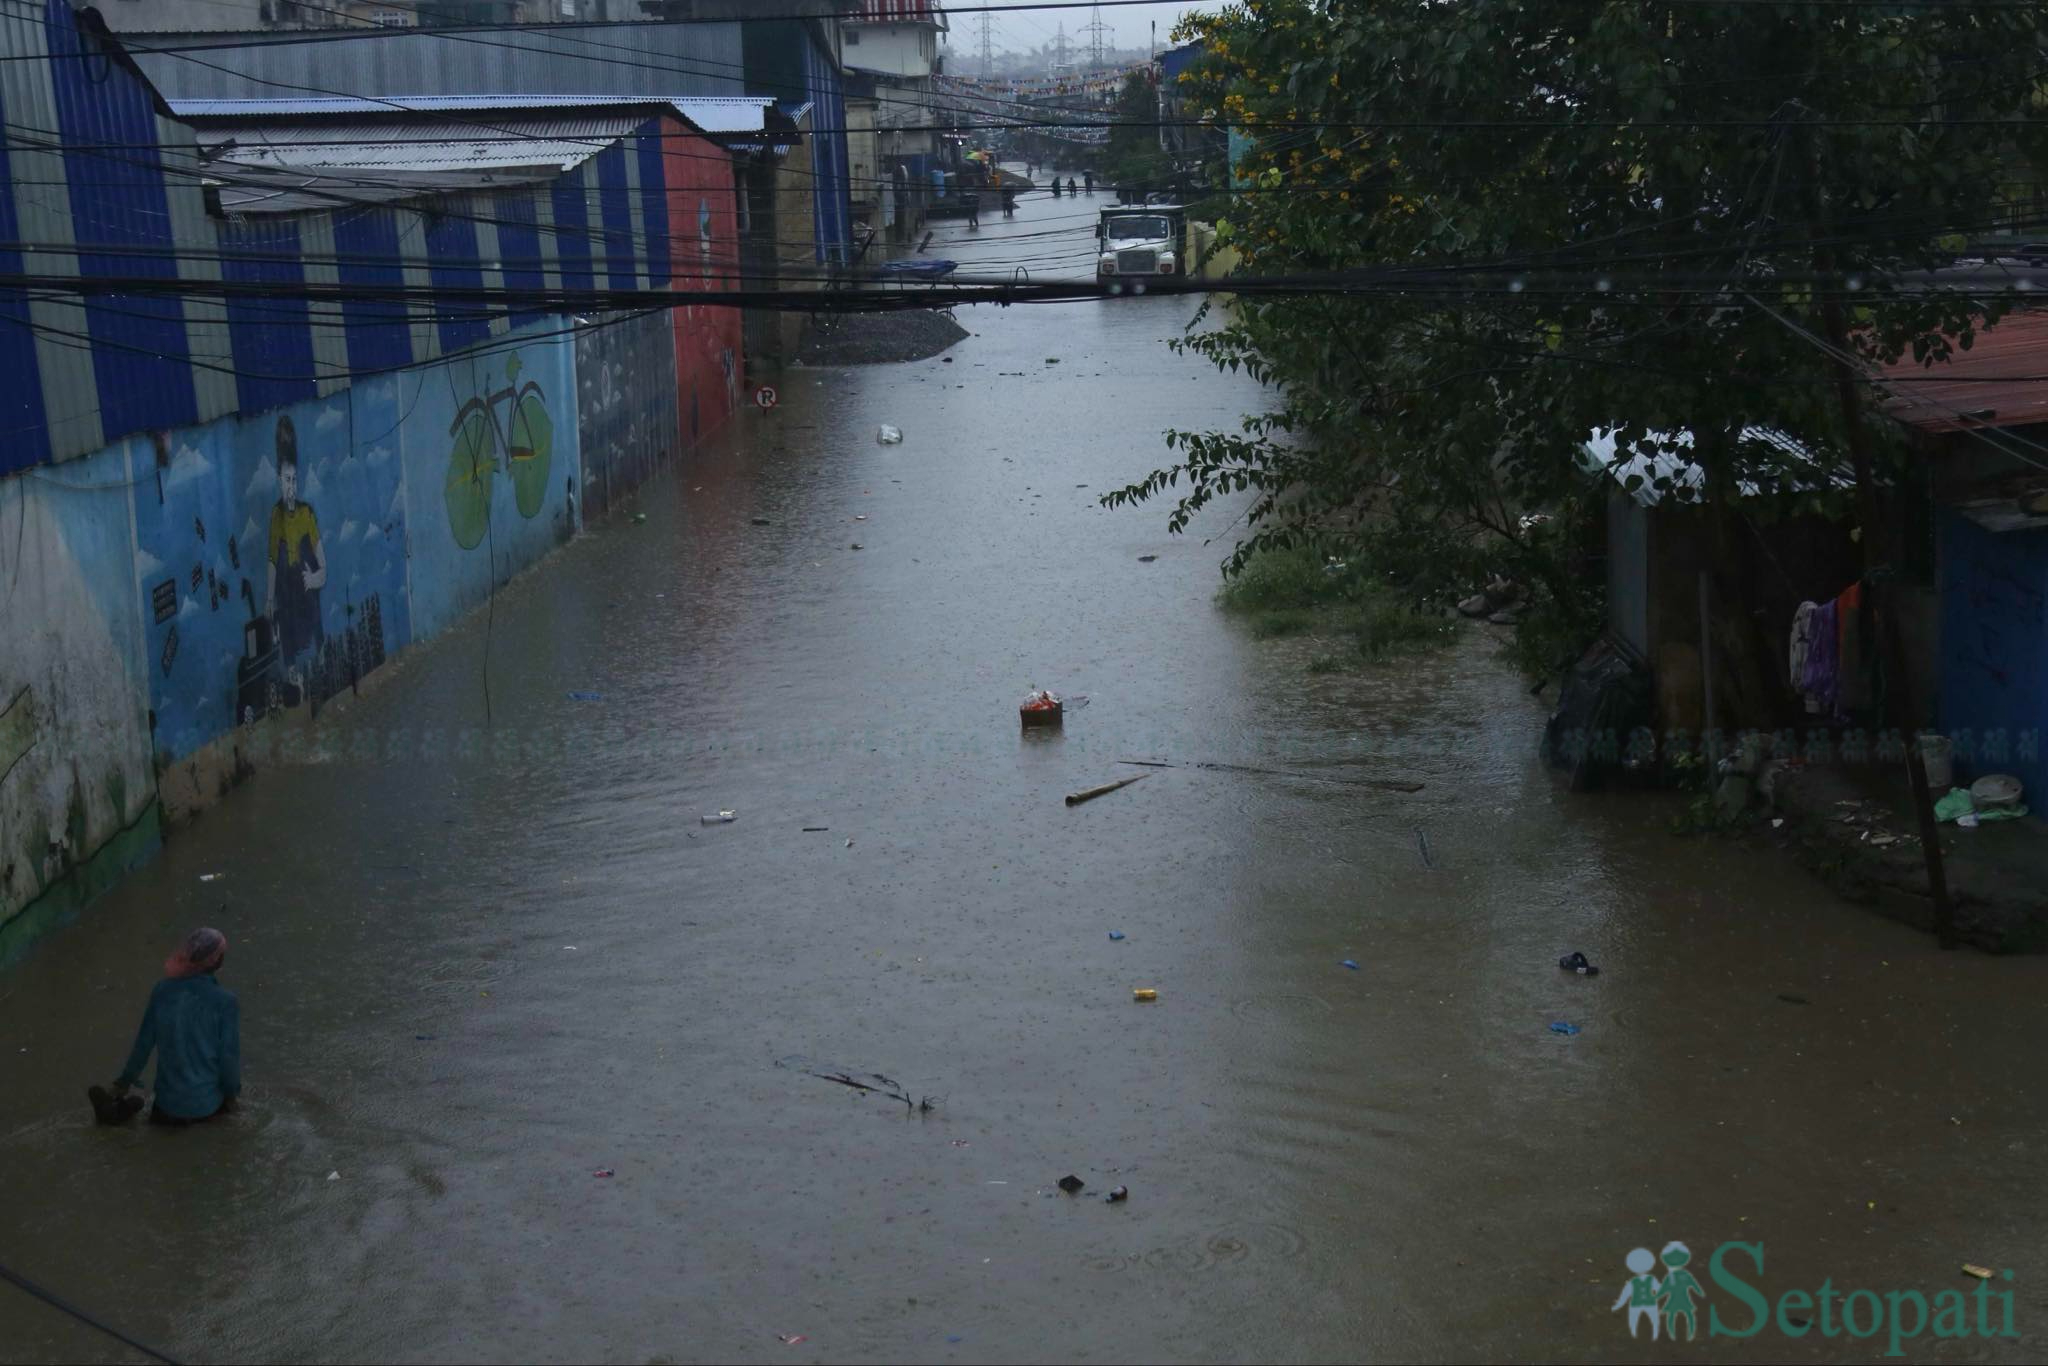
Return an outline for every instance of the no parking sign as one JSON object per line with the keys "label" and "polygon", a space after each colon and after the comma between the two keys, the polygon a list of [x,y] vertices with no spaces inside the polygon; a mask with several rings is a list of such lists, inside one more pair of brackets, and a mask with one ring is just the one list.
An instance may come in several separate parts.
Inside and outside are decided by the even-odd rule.
{"label": "no parking sign", "polygon": [[771,386],[764,385],[757,390],[754,396],[756,404],[764,412],[775,407],[778,401],[777,391]]}

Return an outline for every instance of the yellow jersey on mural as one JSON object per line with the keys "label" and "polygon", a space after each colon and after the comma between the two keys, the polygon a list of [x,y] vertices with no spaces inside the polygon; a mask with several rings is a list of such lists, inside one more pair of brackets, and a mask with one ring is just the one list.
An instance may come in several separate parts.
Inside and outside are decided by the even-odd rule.
{"label": "yellow jersey on mural", "polygon": [[289,661],[322,638],[319,588],[306,585],[308,575],[324,579],[319,525],[310,504],[294,500],[290,504],[280,501],[273,506],[269,521],[266,557],[275,572],[275,617],[283,657]]}

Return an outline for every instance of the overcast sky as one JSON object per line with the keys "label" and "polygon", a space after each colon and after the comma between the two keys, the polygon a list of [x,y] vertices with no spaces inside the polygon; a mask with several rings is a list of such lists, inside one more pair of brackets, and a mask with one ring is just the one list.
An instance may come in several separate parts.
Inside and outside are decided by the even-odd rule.
{"label": "overcast sky", "polygon": [[[1063,24],[1072,48],[1086,44],[1080,31],[1091,22],[1092,12],[1086,8],[1061,8],[1053,9],[1024,9],[991,15],[993,44],[999,50],[1025,51],[1050,41]],[[1160,45],[1167,45],[1173,24],[1181,14],[1206,6],[1186,3],[1149,3],[1128,5],[1106,5],[1100,11],[1103,24],[1110,26],[1109,46],[1142,47],[1150,40],[1152,22],[1157,21]],[[979,50],[980,14],[962,13],[950,16],[951,40],[957,50]],[[962,0],[967,4],[1011,4],[1016,0]]]}

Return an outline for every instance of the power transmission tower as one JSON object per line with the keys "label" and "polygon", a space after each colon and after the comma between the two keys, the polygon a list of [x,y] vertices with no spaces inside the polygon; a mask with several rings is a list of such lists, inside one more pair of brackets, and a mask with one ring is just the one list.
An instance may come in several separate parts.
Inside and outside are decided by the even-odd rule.
{"label": "power transmission tower", "polygon": [[1067,38],[1064,32],[1064,25],[1062,21],[1058,26],[1055,40],[1056,44],[1055,70],[1063,70],[1067,65]]}
{"label": "power transmission tower", "polygon": [[1103,21],[1100,10],[1100,4],[1095,4],[1092,9],[1091,22],[1080,31],[1090,39],[1090,55],[1091,65],[1098,68],[1104,64],[1105,38],[1110,31],[1109,26]]}
{"label": "power transmission tower", "polygon": [[984,77],[992,76],[993,65],[992,60],[992,15],[985,11],[979,16],[980,26],[980,51]]}

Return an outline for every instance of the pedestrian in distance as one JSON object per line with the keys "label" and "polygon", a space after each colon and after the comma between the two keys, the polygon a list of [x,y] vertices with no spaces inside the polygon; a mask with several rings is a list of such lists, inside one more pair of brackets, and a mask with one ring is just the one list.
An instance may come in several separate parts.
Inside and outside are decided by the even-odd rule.
{"label": "pedestrian in distance", "polygon": [[1014,186],[1005,185],[1001,191],[1003,213],[1007,217],[1013,216],[1016,208],[1016,191]]}
{"label": "pedestrian in distance", "polygon": [[216,976],[224,960],[227,941],[217,929],[203,928],[193,931],[163,963],[163,977],[153,989],[128,1060],[112,1087],[90,1086],[87,1093],[99,1124],[124,1124],[143,1109],[143,1098],[132,1094],[153,1051],[158,1056],[150,1123],[174,1126],[194,1124],[234,1111],[241,1088],[238,1002],[234,994],[219,985]]}
{"label": "pedestrian in distance", "polygon": [[1076,183],[1070,175],[1067,181],[1067,192],[1069,196],[1074,196],[1077,194]]}
{"label": "pedestrian in distance", "polygon": [[1056,198],[1061,196],[1062,191],[1059,178],[1055,174],[1051,181],[1050,188],[1052,196]]}
{"label": "pedestrian in distance", "polygon": [[979,195],[971,193],[966,196],[966,205],[969,230],[978,230]]}
{"label": "pedestrian in distance", "polygon": [[1094,192],[1094,178],[1092,169],[1084,170],[1084,188],[1086,193],[1092,196]]}

